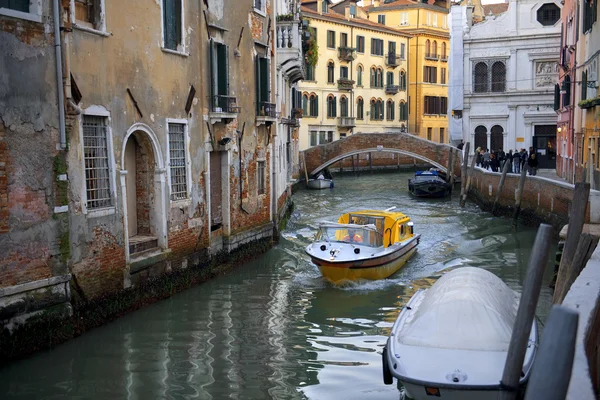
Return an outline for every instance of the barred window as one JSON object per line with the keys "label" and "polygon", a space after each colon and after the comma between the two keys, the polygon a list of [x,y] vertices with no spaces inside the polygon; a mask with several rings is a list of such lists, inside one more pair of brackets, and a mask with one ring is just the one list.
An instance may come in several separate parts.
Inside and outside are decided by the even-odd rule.
{"label": "barred window", "polygon": [[168,124],[169,138],[170,175],[171,187],[171,200],[179,200],[188,198],[187,183],[186,151],[185,132],[185,128],[184,124]]}
{"label": "barred window", "polygon": [[492,65],[491,76],[492,80],[491,84],[491,88],[492,92],[505,92],[506,71],[505,66],[503,62],[498,61]]}
{"label": "barred window", "polygon": [[87,209],[96,209],[113,206],[113,202],[110,187],[107,129],[105,117],[83,115],[83,146],[86,186]]}
{"label": "barred window", "polygon": [[258,161],[257,164],[257,191],[259,195],[264,194],[265,194],[265,161]]}
{"label": "barred window", "polygon": [[484,62],[480,62],[476,64],[474,71],[474,92],[480,93],[481,92],[488,92],[488,67]]}

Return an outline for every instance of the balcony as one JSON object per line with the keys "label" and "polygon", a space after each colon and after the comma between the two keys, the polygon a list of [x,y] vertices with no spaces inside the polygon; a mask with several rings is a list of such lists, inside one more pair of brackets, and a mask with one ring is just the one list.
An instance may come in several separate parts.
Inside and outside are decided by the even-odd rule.
{"label": "balcony", "polygon": [[356,50],[355,48],[343,47],[338,47],[338,57],[341,61],[345,61],[350,62],[355,60],[356,58]]}
{"label": "balcony", "polygon": [[399,92],[399,85],[386,85],[385,89],[385,93],[388,94],[395,94]]}
{"label": "balcony", "polygon": [[399,63],[405,59],[403,55],[399,54],[392,53],[388,53],[385,58],[385,60],[386,66],[390,67],[395,68],[401,64]]}
{"label": "balcony", "polygon": [[442,56],[441,59],[442,62],[448,62],[448,57],[446,56]]}
{"label": "balcony", "polygon": [[298,119],[293,116],[289,118],[282,118],[281,121],[282,124],[291,126],[292,127],[297,127],[301,124],[300,123],[299,119]]}
{"label": "balcony", "polygon": [[353,117],[338,117],[337,127],[342,128],[352,128],[356,126],[355,119],[357,118]]}
{"label": "balcony", "polygon": [[425,55],[425,59],[428,60],[438,61],[439,59],[439,55],[437,54],[426,53]]}
{"label": "balcony", "polygon": [[337,84],[338,82],[338,89],[341,90],[352,90],[355,83],[355,82],[356,81],[345,78],[340,78],[342,79],[338,79]]}
{"label": "balcony", "polygon": [[[278,21],[276,28],[277,64],[281,68],[292,84],[300,80],[304,79],[305,74],[304,67],[304,57],[302,47],[302,33],[299,19],[289,21]],[[306,34],[309,32],[303,32]]]}
{"label": "balcony", "polygon": [[276,104],[265,102],[257,102],[256,119],[256,125],[259,126],[263,124],[269,126],[277,120]]}
{"label": "balcony", "polygon": [[213,124],[219,122],[229,123],[236,118],[241,109],[241,108],[237,106],[237,101],[236,97],[231,96],[219,95],[215,95],[212,99],[211,113],[209,112],[210,123]]}

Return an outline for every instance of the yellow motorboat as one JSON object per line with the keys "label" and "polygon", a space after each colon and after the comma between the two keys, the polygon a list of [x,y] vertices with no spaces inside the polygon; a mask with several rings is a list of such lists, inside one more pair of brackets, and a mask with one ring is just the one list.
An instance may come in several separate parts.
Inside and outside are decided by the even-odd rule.
{"label": "yellow motorboat", "polygon": [[419,242],[420,234],[414,234],[414,226],[409,217],[392,209],[384,210],[367,210],[355,211],[344,214],[339,218],[337,223],[323,223],[319,225],[319,229],[314,242],[306,247],[306,252],[325,278],[334,283],[339,283],[364,279],[369,280],[384,279],[398,271],[416,251],[416,247]]}

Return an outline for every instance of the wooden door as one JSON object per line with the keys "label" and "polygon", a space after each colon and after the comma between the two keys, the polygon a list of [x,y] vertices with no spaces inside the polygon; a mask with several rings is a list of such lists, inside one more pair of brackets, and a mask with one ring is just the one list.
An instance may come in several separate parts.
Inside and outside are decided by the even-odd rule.
{"label": "wooden door", "polygon": [[210,188],[211,210],[211,230],[218,229],[222,223],[222,181],[221,162],[222,152],[210,152]]}

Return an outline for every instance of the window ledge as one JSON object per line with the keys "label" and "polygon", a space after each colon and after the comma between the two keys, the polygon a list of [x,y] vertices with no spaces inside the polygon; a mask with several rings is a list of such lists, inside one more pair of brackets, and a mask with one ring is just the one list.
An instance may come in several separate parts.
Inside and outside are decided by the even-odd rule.
{"label": "window ledge", "polygon": [[41,23],[43,18],[39,15],[23,12],[2,7],[0,7],[0,15],[2,15],[21,19],[33,22],[36,22]]}
{"label": "window ledge", "polygon": [[99,30],[74,23],[73,23],[72,27],[78,30],[90,33],[105,37],[109,37],[112,36],[112,32],[108,32],[103,30]]}
{"label": "window ledge", "polygon": [[173,208],[186,207],[191,205],[191,197],[190,199],[189,197],[184,199],[170,200],[170,207]]}
{"label": "window ledge", "polygon": [[88,210],[86,213],[86,217],[89,218],[97,218],[115,214],[116,212],[116,207],[112,206],[114,207],[109,207],[100,209]]}
{"label": "window ledge", "polygon": [[191,55],[188,53],[184,52],[170,49],[163,47],[161,47],[161,50],[166,53],[177,55],[183,57],[188,57]]}
{"label": "window ledge", "polygon": [[253,8],[253,10],[255,13],[264,17],[266,17],[266,12],[259,9]]}

